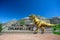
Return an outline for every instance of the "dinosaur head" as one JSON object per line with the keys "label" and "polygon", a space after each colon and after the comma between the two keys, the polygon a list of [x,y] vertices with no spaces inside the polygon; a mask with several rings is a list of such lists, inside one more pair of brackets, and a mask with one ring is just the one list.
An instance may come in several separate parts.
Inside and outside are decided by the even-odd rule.
{"label": "dinosaur head", "polygon": [[30,15],[29,18],[32,19],[36,18],[36,16],[34,15]]}

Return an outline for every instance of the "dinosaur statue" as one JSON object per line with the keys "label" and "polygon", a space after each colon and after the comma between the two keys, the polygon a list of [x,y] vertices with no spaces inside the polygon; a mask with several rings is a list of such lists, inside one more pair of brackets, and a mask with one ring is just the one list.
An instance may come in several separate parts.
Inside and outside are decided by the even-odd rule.
{"label": "dinosaur statue", "polygon": [[36,31],[35,29],[34,34],[36,34],[40,31],[37,29],[41,29],[41,31],[42,35],[45,31],[45,27],[51,27],[55,25],[56,24],[51,24],[44,21],[40,20],[34,15],[30,15],[29,18],[33,20],[33,21],[36,26]]}

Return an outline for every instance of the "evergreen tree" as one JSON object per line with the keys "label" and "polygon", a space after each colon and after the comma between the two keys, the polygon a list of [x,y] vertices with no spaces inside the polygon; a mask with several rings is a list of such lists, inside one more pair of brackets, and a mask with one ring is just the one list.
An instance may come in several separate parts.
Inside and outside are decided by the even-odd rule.
{"label": "evergreen tree", "polygon": [[2,24],[0,22],[0,33],[2,30]]}

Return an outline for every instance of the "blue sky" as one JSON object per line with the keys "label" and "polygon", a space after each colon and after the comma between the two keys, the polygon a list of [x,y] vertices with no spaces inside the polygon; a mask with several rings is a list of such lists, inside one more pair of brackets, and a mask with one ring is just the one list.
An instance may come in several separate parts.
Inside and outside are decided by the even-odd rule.
{"label": "blue sky", "polygon": [[58,0],[0,0],[0,22],[4,22],[2,23],[9,21],[13,19],[17,19],[17,20],[25,17],[33,13],[34,14],[35,14],[48,18],[50,18],[54,16],[60,16],[60,1]]}

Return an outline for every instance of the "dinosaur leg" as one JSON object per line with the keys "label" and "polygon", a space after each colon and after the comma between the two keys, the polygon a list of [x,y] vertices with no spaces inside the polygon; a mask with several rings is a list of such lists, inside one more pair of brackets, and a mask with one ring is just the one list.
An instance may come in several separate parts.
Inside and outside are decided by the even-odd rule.
{"label": "dinosaur leg", "polygon": [[38,32],[38,28],[36,28],[36,31],[35,29],[34,34],[37,34]]}
{"label": "dinosaur leg", "polygon": [[45,31],[45,27],[41,27],[41,33],[42,35]]}

